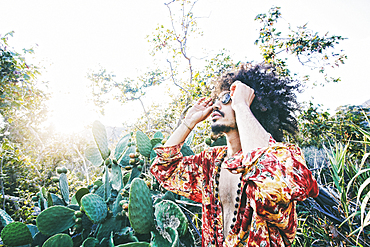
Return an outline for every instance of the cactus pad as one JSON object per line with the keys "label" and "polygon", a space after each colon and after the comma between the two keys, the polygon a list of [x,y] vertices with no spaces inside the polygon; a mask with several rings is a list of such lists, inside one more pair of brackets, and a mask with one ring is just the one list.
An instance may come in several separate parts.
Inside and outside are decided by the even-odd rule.
{"label": "cactus pad", "polygon": [[128,134],[126,135],[120,139],[116,146],[114,154],[114,158],[115,156],[116,160],[118,160],[120,159],[124,152],[127,147],[127,145],[131,136],[132,135]]}
{"label": "cactus pad", "polygon": [[68,181],[67,177],[65,173],[61,173],[59,179],[59,184],[62,196],[62,198],[66,204],[69,204],[69,192]]}
{"label": "cactus pad", "polygon": [[101,241],[101,240],[105,238],[109,238],[111,234],[111,232],[115,232],[119,231],[122,227],[122,223],[124,223],[120,220],[116,219],[116,217],[112,217],[102,222],[104,223],[100,224],[97,232],[97,239]]}
{"label": "cactus pad", "polygon": [[143,180],[139,178],[135,178],[132,182],[130,191],[129,200],[129,205],[128,212],[129,218],[131,225],[135,231],[140,234],[146,234],[150,232],[154,228],[154,224],[153,207],[150,191],[146,184]]}
{"label": "cactus pad", "polygon": [[75,218],[74,213],[75,211],[67,207],[61,206],[52,206],[41,212],[39,216],[37,217],[36,222],[39,231],[48,236],[56,234],[64,231],[71,227],[75,224]]}
{"label": "cactus pad", "polygon": [[111,178],[112,188],[117,191],[120,191],[123,187],[122,174],[121,167],[117,164],[113,164],[112,167],[111,174]]}
{"label": "cactus pad", "polygon": [[82,197],[81,202],[82,207],[86,214],[93,223],[96,224],[101,222],[106,218],[108,209],[106,204],[101,197],[95,194],[87,194]]}
{"label": "cactus pad", "polygon": [[43,247],[73,247],[73,243],[72,239],[69,235],[60,233],[62,234],[57,234],[49,238],[42,246]]}
{"label": "cactus pad", "polygon": [[189,146],[185,143],[184,143],[181,149],[182,150],[180,150],[183,155],[183,156],[187,156],[194,155],[194,153]]}
{"label": "cactus pad", "polygon": [[108,158],[110,154],[110,149],[109,151],[108,145],[107,134],[105,126],[100,122],[98,121],[94,121],[92,129],[93,135],[96,143],[103,159],[104,160]]}
{"label": "cactus pad", "polygon": [[95,145],[89,145],[85,150],[85,155],[88,160],[95,166],[97,167],[103,164],[104,161],[97,146]]}
{"label": "cactus pad", "polygon": [[170,227],[165,228],[167,229],[161,231],[161,232],[156,231],[152,231],[151,247],[178,247],[179,245],[179,239],[178,232],[174,229]]}
{"label": "cactus pad", "polygon": [[96,238],[90,237],[89,237],[83,242],[82,247],[94,247],[98,245],[99,243],[99,242]]}
{"label": "cactus pad", "polygon": [[142,155],[149,158],[152,149],[152,145],[150,141],[150,140],[147,135],[140,131],[137,131],[136,134],[136,138],[137,146],[141,155]]}
{"label": "cactus pad", "polygon": [[155,205],[155,216],[157,224],[162,230],[168,228],[166,227],[170,227],[177,230],[179,234],[180,237],[184,235],[187,231],[188,227],[188,223],[187,219],[185,215],[182,211],[177,204],[172,201],[168,200],[164,200]]}
{"label": "cactus pad", "polygon": [[81,199],[84,195],[89,194],[89,190],[86,188],[82,188],[78,190],[75,195],[75,198],[78,204],[81,206]]}
{"label": "cactus pad", "polygon": [[134,243],[130,243],[122,244],[115,247],[149,247],[150,245],[149,243],[145,242],[132,242]]}
{"label": "cactus pad", "polygon": [[17,246],[24,245],[32,243],[33,239],[30,231],[26,224],[19,222],[13,222],[5,226],[1,233],[1,238],[4,244],[8,246]]}
{"label": "cactus pad", "polygon": [[15,221],[2,209],[0,209],[0,218],[2,226],[4,227],[9,224]]}
{"label": "cactus pad", "polygon": [[164,137],[162,133],[162,132],[159,131],[157,132],[153,135],[153,139],[158,139],[156,138],[160,139],[163,139]]}

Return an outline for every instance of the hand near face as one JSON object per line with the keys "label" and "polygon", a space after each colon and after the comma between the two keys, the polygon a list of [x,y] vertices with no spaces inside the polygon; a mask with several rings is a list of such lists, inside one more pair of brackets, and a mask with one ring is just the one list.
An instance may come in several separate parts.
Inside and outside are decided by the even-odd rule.
{"label": "hand near face", "polygon": [[206,99],[204,96],[203,98],[199,99],[196,104],[193,105],[188,111],[186,115],[186,122],[194,127],[196,124],[204,120],[211,114],[213,107],[212,108],[213,103],[211,98]]}
{"label": "hand near face", "polygon": [[249,108],[252,103],[255,96],[254,91],[252,88],[239,81],[235,81],[231,86],[230,88],[232,100],[232,107],[235,111],[235,107],[240,104],[247,105]]}

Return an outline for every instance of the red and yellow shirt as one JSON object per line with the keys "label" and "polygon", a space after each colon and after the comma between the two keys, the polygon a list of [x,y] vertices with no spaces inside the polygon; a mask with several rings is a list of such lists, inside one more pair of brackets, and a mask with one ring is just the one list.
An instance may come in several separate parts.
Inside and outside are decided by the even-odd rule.
{"label": "red and yellow shirt", "polygon": [[[183,144],[167,147],[159,147],[155,149],[157,156],[151,167],[151,172],[164,188],[202,204],[202,247],[209,246],[226,247],[237,246],[263,246],[267,247],[278,246],[290,246],[295,237],[297,225],[296,201],[301,201],[309,197],[316,197],[319,191],[317,184],[305,164],[302,151],[295,145],[278,143],[270,137],[269,147],[256,149],[244,155],[241,150],[231,158],[223,160],[228,147],[213,147],[196,155],[183,157],[180,151]],[[223,169],[227,168],[230,172],[240,174],[238,203],[235,204],[235,223],[225,240],[223,232],[222,206],[219,200],[217,190],[217,176],[220,162]]]}

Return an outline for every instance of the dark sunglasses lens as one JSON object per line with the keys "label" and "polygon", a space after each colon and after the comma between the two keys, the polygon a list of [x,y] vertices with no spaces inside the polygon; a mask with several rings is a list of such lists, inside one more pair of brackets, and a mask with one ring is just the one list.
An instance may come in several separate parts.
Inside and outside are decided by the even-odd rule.
{"label": "dark sunglasses lens", "polygon": [[221,102],[226,105],[227,104],[228,104],[231,99],[230,93],[227,93],[223,95],[221,99]]}

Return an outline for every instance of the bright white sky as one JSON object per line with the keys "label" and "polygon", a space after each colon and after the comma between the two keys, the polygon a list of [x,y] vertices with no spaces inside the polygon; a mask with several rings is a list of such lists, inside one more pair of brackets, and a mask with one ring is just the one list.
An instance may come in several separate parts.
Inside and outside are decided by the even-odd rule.
{"label": "bright white sky", "polygon": [[[23,48],[35,47],[35,63],[39,62],[46,68],[41,79],[49,82],[53,97],[50,103],[50,108],[53,112],[52,121],[60,131],[71,131],[75,126],[76,130],[98,118],[106,125],[118,125],[142,112],[140,104],[136,103],[121,107],[111,106],[104,118],[93,111],[90,103],[87,103],[88,94],[86,74],[91,70],[96,70],[101,66],[114,73],[120,78],[129,77],[134,78],[141,72],[146,72],[148,67],[153,68],[154,59],[149,54],[150,46],[145,37],[153,32],[159,23],[169,27],[168,8],[162,3],[170,1],[156,0],[84,1],[24,1],[0,0],[1,14],[0,35],[15,30],[14,37],[8,41],[18,52]],[[348,57],[347,63],[336,70],[335,75],[341,76],[341,82],[305,91],[299,98],[302,101],[314,98],[314,102],[319,103],[332,110],[341,105],[350,104],[361,104],[370,99],[370,81],[367,73],[370,67],[370,16],[368,12],[370,8],[370,1],[366,0],[349,1],[345,0],[313,0],[309,1],[287,0],[259,0],[255,1],[245,0],[199,0],[194,9],[195,16],[205,17],[198,21],[200,29],[204,32],[204,36],[188,43],[190,47],[195,49],[205,49],[212,54],[224,48],[228,49],[234,60],[251,61],[261,61],[258,48],[253,44],[258,36],[259,23],[253,20],[257,14],[267,12],[273,5],[282,7],[283,24],[290,23],[294,27],[308,23],[308,27],[323,34],[329,30],[329,34],[347,37],[340,48],[345,50]],[[158,93],[151,98],[144,99],[146,104],[158,100]]]}

